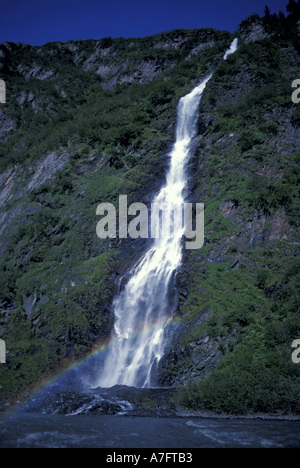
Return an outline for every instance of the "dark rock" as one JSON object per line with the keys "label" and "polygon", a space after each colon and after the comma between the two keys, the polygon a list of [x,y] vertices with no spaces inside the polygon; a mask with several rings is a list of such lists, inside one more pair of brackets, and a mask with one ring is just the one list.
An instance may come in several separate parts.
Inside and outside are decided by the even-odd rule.
{"label": "dark rock", "polygon": [[16,122],[8,117],[0,107],[0,142],[4,142],[9,138],[10,134],[16,130]]}

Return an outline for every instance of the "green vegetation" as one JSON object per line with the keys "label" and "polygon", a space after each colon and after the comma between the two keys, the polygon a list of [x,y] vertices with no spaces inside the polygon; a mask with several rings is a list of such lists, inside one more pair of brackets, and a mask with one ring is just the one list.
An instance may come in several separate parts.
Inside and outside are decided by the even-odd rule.
{"label": "green vegetation", "polygon": [[[1,75],[7,81],[8,97],[5,111],[18,127],[0,147],[0,172],[17,163],[24,170],[18,185],[13,187],[12,196],[3,208],[10,214],[21,205],[17,191],[23,190],[21,213],[5,229],[1,244],[0,275],[1,284],[0,299],[4,312],[0,319],[0,329],[5,339],[9,353],[6,366],[1,366],[1,392],[3,396],[14,395],[40,379],[59,364],[61,360],[78,358],[91,348],[94,342],[106,338],[111,328],[110,308],[115,288],[114,279],[116,269],[128,266],[134,259],[134,255],[122,252],[117,240],[99,240],[96,235],[96,206],[103,201],[116,203],[120,193],[126,193],[129,202],[139,200],[153,189],[149,177],[161,177],[160,158],[173,139],[177,102],[191,87],[191,82],[202,77],[216,60],[220,60],[230,40],[230,34],[208,30],[184,31],[180,30],[139,40],[111,39],[92,41],[47,44],[41,48],[7,43],[0,46],[4,59]],[[67,155],[65,165],[49,179],[31,190],[25,188],[32,175],[32,168],[53,150],[58,156]],[[151,64],[160,72],[149,77],[145,75],[145,83],[110,82],[115,73],[119,77],[133,74]],[[92,61],[94,56],[103,57],[101,62],[111,74],[106,78],[96,73],[100,63]],[[199,58],[199,54],[190,55],[191,50],[200,42],[208,44]],[[172,41],[178,38],[183,41],[183,47],[175,49]]]}
{"label": "green vegetation", "polygon": [[[183,311],[191,307],[190,303],[195,304],[202,302],[207,310],[214,310],[213,315],[190,332],[182,344],[188,350],[190,342],[202,336],[207,336],[218,343],[223,356],[218,366],[203,380],[192,380],[182,389],[177,391],[176,402],[188,408],[235,414],[267,412],[298,413],[300,409],[298,395],[300,380],[300,370],[291,360],[292,349],[291,344],[300,331],[299,302],[299,292],[297,286],[299,281],[300,265],[298,258],[288,254],[284,245],[278,245],[271,250],[259,249],[251,252],[247,265],[247,269],[231,270],[225,265],[201,265],[202,275],[198,275],[199,281],[195,282]],[[195,321],[196,305],[188,315],[190,321]],[[173,369],[178,373],[181,367]]]}
{"label": "green vegetation", "polygon": [[[190,82],[207,73],[211,64],[219,57],[230,40],[230,33],[211,30],[193,30],[186,33],[183,47],[176,49],[169,47],[154,47],[156,43],[167,43],[182,35],[183,31],[178,30],[165,34],[137,40],[111,39],[108,58],[101,59],[101,64],[106,67],[111,78],[116,74],[120,75],[133,74],[140,64],[160,69],[159,79],[150,79],[145,75],[146,83],[142,86],[138,82],[131,85],[117,83],[114,89],[110,83],[97,73],[96,65],[88,67],[87,63],[95,54],[97,58],[103,49],[107,49],[108,41],[91,41],[47,44],[40,48],[7,43],[0,45],[0,51],[5,57],[0,76],[7,81],[7,115],[17,122],[17,130],[0,149],[0,171],[13,163],[31,159],[36,159],[47,152],[69,144],[70,139],[74,145],[85,143],[101,151],[122,152],[129,145],[139,148],[149,130],[161,131],[165,126],[161,119],[166,120],[170,115],[175,116],[176,100],[187,91]],[[215,45],[206,47],[200,59],[196,53],[187,59],[191,49],[200,42],[216,41]],[[124,163],[112,156],[112,160],[117,166]],[[49,79],[42,78],[46,72],[51,72]],[[141,77],[146,72],[140,71]]]}
{"label": "green vegetation", "polygon": [[[179,302],[178,318],[182,329],[161,369],[162,382],[172,382],[178,386],[176,403],[190,409],[232,414],[261,413],[299,414],[300,367],[292,362],[292,341],[300,337],[299,292],[299,232],[299,144],[293,136],[299,130],[298,109],[291,101],[291,84],[297,75],[296,64],[300,61],[295,49],[299,44],[295,39],[296,15],[283,20],[281,15],[273,15],[274,25],[285,24],[283,29],[266,28],[273,37],[247,43],[241,39],[239,50],[217,69],[208,87],[207,99],[201,113],[208,123],[198,151],[196,178],[196,197],[205,203],[205,243],[201,251],[191,253],[178,283],[187,291]],[[251,31],[253,23],[263,25],[270,20],[256,16],[244,21],[240,29]],[[182,353],[176,358],[179,349]]]}
{"label": "green vegetation", "polygon": [[[17,303],[6,325],[5,317],[1,317],[0,327],[5,327],[5,340],[9,353],[6,366],[1,366],[1,392],[3,396],[12,396],[25,389],[34,383],[40,382],[44,373],[56,368],[62,359],[66,358],[70,361],[79,357],[91,347],[100,337],[105,338],[108,332],[109,306],[114,287],[107,279],[108,274],[113,271],[115,258],[113,253],[107,252],[71,268],[64,265],[58,267],[56,263],[39,262],[19,278],[16,283]],[[31,309],[24,310],[26,298],[31,305]]]}

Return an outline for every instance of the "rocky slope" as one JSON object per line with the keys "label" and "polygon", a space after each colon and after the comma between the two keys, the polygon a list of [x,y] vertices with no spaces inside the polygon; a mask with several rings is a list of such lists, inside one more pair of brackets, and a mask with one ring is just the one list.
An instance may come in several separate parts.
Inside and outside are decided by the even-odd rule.
{"label": "rocky slope", "polygon": [[[190,382],[180,401],[195,408],[226,410],[230,412],[296,410],[297,390],[299,383],[299,368],[291,362],[291,347],[294,337],[299,336],[299,295],[295,288],[299,272],[299,220],[297,212],[299,206],[298,191],[293,184],[299,184],[299,132],[294,120],[299,111],[288,99],[285,79],[290,84],[297,72],[293,65],[300,61],[294,48],[273,46],[265,33],[263,40],[260,27],[259,40],[252,33],[236,55],[230,58],[230,67],[219,67],[213,77],[201,108],[203,133],[191,172],[194,186],[192,198],[204,201],[206,206],[206,241],[203,249],[186,255],[185,264],[178,278],[180,297],[178,311],[178,323],[168,352],[161,363],[161,382],[169,384]],[[270,92],[270,82],[274,87],[278,93]],[[255,65],[250,59],[255,55],[257,59]]]}
{"label": "rocky slope", "polygon": [[212,30],[174,31],[142,39],[110,39],[47,44],[41,47],[7,43],[0,46],[1,65],[0,76],[7,84],[7,104],[1,106],[0,211],[1,293],[0,337],[7,342],[7,364],[0,367],[0,386],[3,399],[16,395],[85,356],[97,344],[103,343],[109,335],[112,324],[111,304],[120,278],[146,247],[146,242],[127,240],[100,240],[96,235],[96,206],[103,201],[116,203],[120,194],[127,194],[129,201],[149,202],[164,179],[168,152],[173,142],[177,101],[210,71],[215,71],[200,105],[199,132],[189,170],[189,200],[205,203],[205,245],[198,251],[186,251],[183,265],[177,276],[178,308],[168,330],[168,346],[159,370],[158,381],[161,385],[185,387],[177,395],[177,402],[191,408],[231,412],[299,411],[300,370],[291,360],[291,342],[300,336],[299,299],[297,290],[299,237],[297,212],[299,205],[299,108],[291,100],[291,85],[299,69],[299,54],[293,33],[297,23],[291,13],[286,19],[285,34],[278,34],[278,19],[250,17],[239,27],[239,50],[225,62],[221,59],[232,39],[231,34]]}

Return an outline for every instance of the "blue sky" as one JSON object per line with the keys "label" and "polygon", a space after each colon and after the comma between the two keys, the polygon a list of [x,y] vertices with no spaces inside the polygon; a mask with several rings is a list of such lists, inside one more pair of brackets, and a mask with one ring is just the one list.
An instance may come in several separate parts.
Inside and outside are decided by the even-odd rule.
{"label": "blue sky", "polygon": [[115,37],[141,37],[177,28],[191,29],[207,27],[234,32],[238,24],[249,15],[256,12],[262,15],[266,4],[274,12],[281,10],[285,13],[288,0],[153,0],[40,0],[3,0],[0,9],[0,43],[7,41],[39,45],[53,41],[63,41],[85,39],[97,39],[108,36]]}

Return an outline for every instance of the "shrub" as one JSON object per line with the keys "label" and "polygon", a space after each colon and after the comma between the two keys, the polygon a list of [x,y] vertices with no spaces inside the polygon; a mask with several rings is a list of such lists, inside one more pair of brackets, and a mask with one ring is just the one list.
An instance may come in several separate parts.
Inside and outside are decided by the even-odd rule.
{"label": "shrub", "polygon": [[239,144],[243,153],[253,148],[253,146],[254,146],[258,144],[262,144],[264,140],[264,138],[263,134],[256,129],[251,128],[251,129],[244,130],[239,136],[238,141]]}

